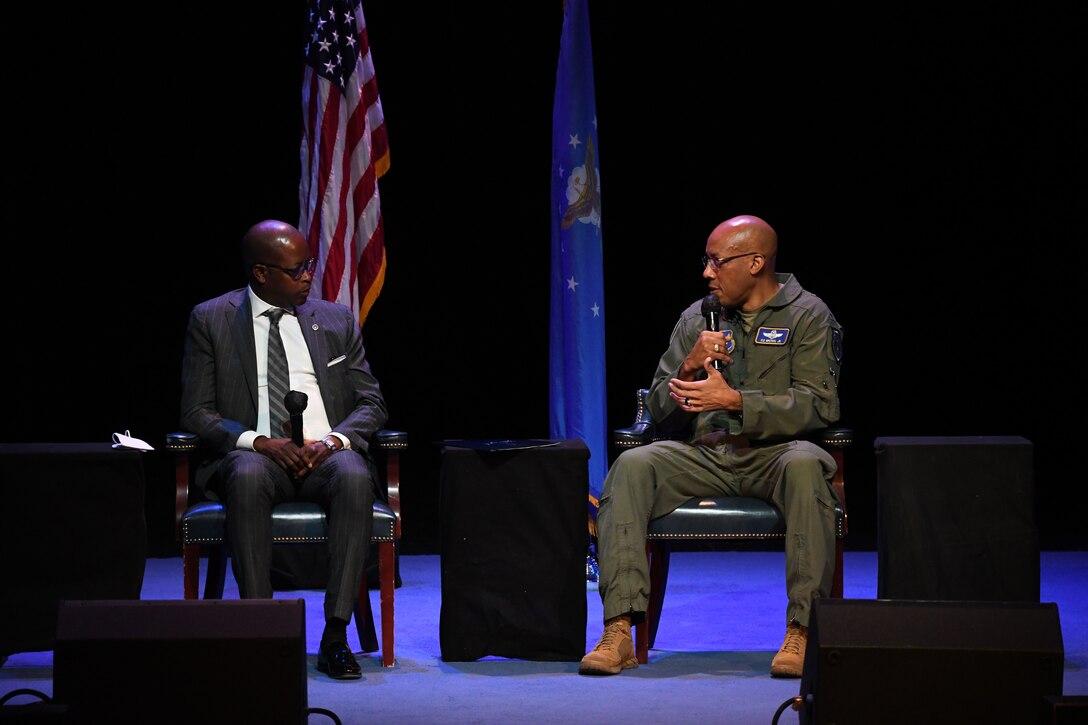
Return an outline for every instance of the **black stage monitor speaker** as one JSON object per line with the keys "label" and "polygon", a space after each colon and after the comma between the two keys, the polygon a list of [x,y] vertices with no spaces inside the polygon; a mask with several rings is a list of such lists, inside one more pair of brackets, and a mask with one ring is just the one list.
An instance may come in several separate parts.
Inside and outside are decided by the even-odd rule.
{"label": "black stage monitor speaker", "polygon": [[800,722],[805,725],[863,725],[996,723],[1037,724],[1043,722],[1045,698],[1063,694],[1064,652],[1056,603],[819,599],[814,603],[801,685]]}
{"label": "black stage monitor speaker", "polygon": [[1041,725],[1085,725],[1088,721],[1088,695],[1068,696],[1047,696],[1044,708],[1045,714]]}
{"label": "black stage monitor speaker", "polygon": [[306,723],[307,699],[304,599],[278,600],[62,601],[59,607],[54,662],[54,702],[67,704],[72,721],[102,723],[289,723],[297,725]]}
{"label": "black stage monitor speaker", "polygon": [[1028,439],[1017,436],[883,437],[874,440],[877,468],[877,545],[878,553],[877,598],[899,600],[1040,602],[1040,567],[1038,533],[1034,521],[1033,445]]}

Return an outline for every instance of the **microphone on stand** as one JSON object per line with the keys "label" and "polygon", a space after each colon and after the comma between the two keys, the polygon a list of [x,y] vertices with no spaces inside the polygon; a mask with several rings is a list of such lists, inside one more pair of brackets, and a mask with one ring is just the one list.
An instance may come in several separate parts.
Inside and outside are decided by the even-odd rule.
{"label": "microphone on stand", "polygon": [[[701,309],[706,322],[706,330],[715,332],[719,331],[720,318],[722,307],[720,300],[713,294],[709,294],[703,299]],[[720,372],[724,373],[725,367],[724,361],[715,359],[712,362],[713,367]]]}
{"label": "microphone on stand", "polygon": [[285,395],[284,402],[285,407],[290,417],[291,435],[292,441],[297,447],[302,447],[304,443],[303,438],[303,414],[308,402],[308,398],[307,394],[292,390]]}

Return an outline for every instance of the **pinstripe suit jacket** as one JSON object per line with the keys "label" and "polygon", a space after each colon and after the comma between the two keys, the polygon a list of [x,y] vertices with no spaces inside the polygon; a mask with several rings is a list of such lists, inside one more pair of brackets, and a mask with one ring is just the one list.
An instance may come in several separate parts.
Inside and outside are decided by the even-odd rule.
{"label": "pinstripe suit jacket", "polygon": [[[203,489],[212,473],[214,461],[234,449],[241,433],[256,429],[258,410],[256,352],[248,288],[242,288],[199,304],[191,312],[186,336],[182,368],[181,425],[184,430],[196,433],[215,460],[208,461],[197,470],[196,483]],[[343,305],[319,300],[310,300],[296,308],[299,324],[306,341],[326,412],[334,431],[348,437],[353,449],[369,459],[369,438],[387,421],[387,411],[379,387],[366,360],[361,333],[351,311]]]}

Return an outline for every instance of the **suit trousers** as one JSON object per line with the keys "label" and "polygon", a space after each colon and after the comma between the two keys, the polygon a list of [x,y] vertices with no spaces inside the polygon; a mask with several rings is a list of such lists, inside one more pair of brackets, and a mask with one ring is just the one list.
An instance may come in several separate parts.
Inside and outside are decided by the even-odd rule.
{"label": "suit trousers", "polygon": [[324,607],[325,620],[333,617],[349,621],[354,610],[366,562],[372,530],[372,509],[377,490],[368,460],[351,449],[334,453],[296,485],[289,475],[271,459],[255,451],[234,450],[220,461],[214,486],[225,504],[232,569],[242,598],[272,598],[271,567],[272,548],[271,513],[277,504],[295,500],[317,502],[325,509],[328,521],[329,570]]}
{"label": "suit trousers", "polygon": [[830,483],[837,467],[832,457],[818,446],[805,440],[742,448],[728,443],[694,444],[677,441],[660,441],[624,451],[614,462],[604,483],[598,514],[599,591],[603,602],[605,619],[629,613],[637,623],[647,608],[650,582],[645,542],[649,520],[666,514],[693,497],[745,496],[762,499],[780,509],[786,521],[786,581],[788,598],[787,619],[807,626],[813,599],[830,595],[834,566],[834,492]]}

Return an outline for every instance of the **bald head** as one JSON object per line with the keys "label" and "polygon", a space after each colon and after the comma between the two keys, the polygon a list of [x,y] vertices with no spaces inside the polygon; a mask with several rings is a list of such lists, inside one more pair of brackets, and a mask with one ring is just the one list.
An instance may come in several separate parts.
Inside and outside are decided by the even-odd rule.
{"label": "bald head", "polygon": [[758,217],[750,215],[740,215],[722,222],[708,236],[705,254],[708,261],[704,267],[703,276],[708,282],[710,290],[726,307],[747,310],[757,309],[777,292],[778,282],[775,273],[775,261],[777,250],[777,235],[770,225]]}
{"label": "bald head", "polygon": [[774,262],[777,251],[777,235],[771,226],[761,218],[751,215],[740,215],[724,221],[716,227],[708,238],[708,242],[719,243],[723,245],[724,256],[751,252],[763,255],[766,259],[766,266],[771,273],[774,269]]}
{"label": "bald head", "polygon": [[254,225],[247,231],[242,240],[242,252],[243,260],[247,269],[251,269],[255,263],[279,259],[286,252],[290,251],[293,245],[301,244],[306,247],[306,240],[296,228],[288,223],[276,220],[265,220]]}
{"label": "bald head", "polygon": [[242,238],[242,254],[251,287],[259,297],[272,305],[287,308],[292,308],[305,302],[309,293],[316,264],[310,256],[307,240],[293,225],[277,220],[266,220],[253,225]]}

